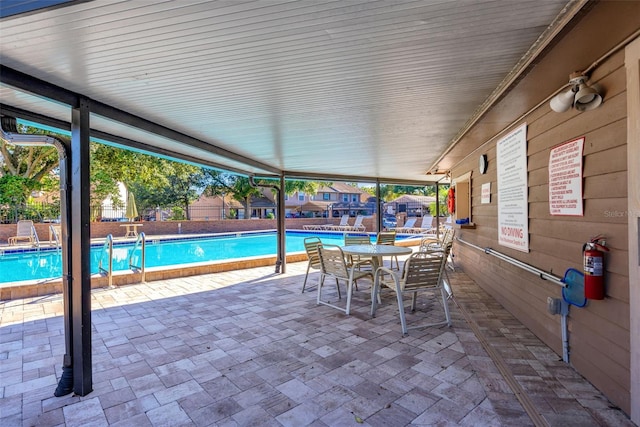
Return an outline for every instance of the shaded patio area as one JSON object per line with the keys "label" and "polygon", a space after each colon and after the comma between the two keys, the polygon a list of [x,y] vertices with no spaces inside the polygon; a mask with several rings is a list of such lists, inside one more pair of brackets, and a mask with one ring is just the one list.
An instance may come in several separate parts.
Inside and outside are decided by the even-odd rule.
{"label": "shaded patio area", "polygon": [[[363,281],[352,302],[352,316],[347,316],[332,308],[315,305],[316,292],[300,293],[307,262],[288,263],[286,275],[275,275],[271,266],[92,291],[93,391],[86,396],[52,397],[60,374],[64,345],[61,295],[7,301],[0,304],[0,422],[1,426],[82,426],[123,425],[150,426],[393,426],[416,425],[518,426],[535,425],[570,426],[633,426],[627,417],[460,271],[450,275],[457,303],[450,302],[454,326],[414,330],[402,337],[392,294],[386,294],[375,318],[369,317],[369,282]],[[442,308],[432,299],[421,298],[418,313],[407,318],[426,317],[425,309],[438,317]]]}

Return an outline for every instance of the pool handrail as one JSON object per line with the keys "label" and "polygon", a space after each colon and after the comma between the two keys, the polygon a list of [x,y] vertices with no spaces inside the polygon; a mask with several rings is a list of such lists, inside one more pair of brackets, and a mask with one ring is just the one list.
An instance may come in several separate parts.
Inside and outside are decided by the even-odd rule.
{"label": "pool handrail", "polygon": [[[146,240],[144,232],[139,232],[138,236],[134,246],[130,253],[129,262],[129,268],[132,270],[141,272],[141,283],[146,283],[145,264]],[[137,266],[133,264],[133,256],[135,252],[138,247],[140,244],[141,252],[141,266]]]}
{"label": "pool handrail", "polygon": [[33,239],[33,244],[39,251],[40,249],[40,243],[37,232],[36,231],[35,225],[31,224],[31,232]]}
{"label": "pool handrail", "polygon": [[50,246],[54,241],[57,249],[61,249],[61,244],[60,237],[58,231],[60,226],[55,226],[54,224],[50,224],[49,226],[50,232],[51,237],[53,238],[53,242],[50,242]]}
{"label": "pool handrail", "polygon": [[[102,250],[99,258],[99,262],[98,269],[101,274],[104,272],[108,278],[108,284],[109,288],[113,287],[112,281],[113,271],[113,234],[108,234],[102,247]],[[108,268],[104,269],[102,266],[103,259],[106,246],[108,253]]]}

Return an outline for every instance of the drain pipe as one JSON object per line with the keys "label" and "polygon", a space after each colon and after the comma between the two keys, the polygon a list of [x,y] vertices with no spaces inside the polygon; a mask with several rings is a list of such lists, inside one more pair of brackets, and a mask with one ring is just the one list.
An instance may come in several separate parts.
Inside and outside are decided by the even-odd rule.
{"label": "drain pipe", "polygon": [[255,181],[253,175],[248,177],[250,185],[255,188],[270,188],[276,190],[277,194],[277,213],[276,217],[277,223],[277,257],[275,269],[275,274],[286,272],[285,226],[284,199],[284,190],[285,186],[284,179],[284,175],[280,175],[280,185],[275,185],[257,184]]}
{"label": "drain pipe", "polygon": [[71,206],[67,193],[70,183],[70,173],[68,165],[68,155],[66,147],[63,142],[52,136],[31,134],[20,134],[18,131],[16,118],[8,116],[1,116],[0,121],[1,138],[9,144],[23,146],[53,146],[57,150],[59,158],[60,180],[61,220],[61,252],[63,267],[62,281],[64,312],[65,354],[63,358],[63,372],[53,396],[59,397],[72,393],[74,384],[73,371],[73,362],[72,358],[73,350],[71,291],[69,259],[69,235]]}

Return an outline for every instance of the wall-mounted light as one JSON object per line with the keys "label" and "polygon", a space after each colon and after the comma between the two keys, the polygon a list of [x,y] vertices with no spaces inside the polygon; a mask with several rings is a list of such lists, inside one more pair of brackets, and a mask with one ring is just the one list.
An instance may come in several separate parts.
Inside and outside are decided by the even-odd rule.
{"label": "wall-mounted light", "polygon": [[560,93],[553,97],[550,102],[550,107],[557,112],[564,112],[568,110],[573,106],[580,111],[585,111],[597,108],[602,102],[602,97],[597,90],[587,84],[588,77],[581,73],[572,73],[569,77],[569,81],[570,89]]}

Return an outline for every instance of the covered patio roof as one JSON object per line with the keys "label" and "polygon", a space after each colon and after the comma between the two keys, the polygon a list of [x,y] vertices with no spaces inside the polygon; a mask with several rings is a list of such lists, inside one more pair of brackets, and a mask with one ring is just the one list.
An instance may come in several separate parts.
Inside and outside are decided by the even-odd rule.
{"label": "covered patio roof", "polygon": [[[455,162],[446,155],[475,122],[528,71],[557,34],[573,19],[587,1],[373,1],[173,2],[125,2],[83,1],[29,2],[32,6],[53,5],[29,12],[3,3],[0,24],[0,106],[2,114],[60,129],[70,129],[70,108],[81,99],[89,101],[91,135],[97,140],[249,175],[398,182],[434,182]],[[510,114],[500,118],[510,124]]]}

